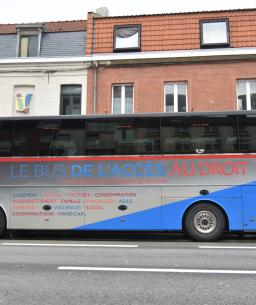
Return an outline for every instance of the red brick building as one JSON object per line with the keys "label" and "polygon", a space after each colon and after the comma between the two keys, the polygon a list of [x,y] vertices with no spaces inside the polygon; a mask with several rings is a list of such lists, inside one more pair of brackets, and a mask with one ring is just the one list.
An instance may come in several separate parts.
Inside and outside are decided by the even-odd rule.
{"label": "red brick building", "polygon": [[88,13],[87,26],[87,34],[86,55],[92,55],[94,60],[88,71],[87,113],[161,112],[166,111],[213,111],[247,109],[256,109],[256,9],[167,14],[109,17],[102,17],[93,13]]}

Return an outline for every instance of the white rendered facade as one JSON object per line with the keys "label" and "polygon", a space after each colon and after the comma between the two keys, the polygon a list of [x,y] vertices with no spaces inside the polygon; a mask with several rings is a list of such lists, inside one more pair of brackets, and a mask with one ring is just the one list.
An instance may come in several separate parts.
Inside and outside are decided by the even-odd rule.
{"label": "white rendered facade", "polygon": [[[81,114],[86,114],[87,67],[86,63],[80,58],[69,58],[59,59],[53,59],[40,60],[32,59],[8,60],[0,62],[0,116],[35,116],[58,115],[60,114],[61,91],[61,85],[81,85]],[[16,102],[17,93],[25,96],[28,92],[32,94],[28,112],[17,111]]]}

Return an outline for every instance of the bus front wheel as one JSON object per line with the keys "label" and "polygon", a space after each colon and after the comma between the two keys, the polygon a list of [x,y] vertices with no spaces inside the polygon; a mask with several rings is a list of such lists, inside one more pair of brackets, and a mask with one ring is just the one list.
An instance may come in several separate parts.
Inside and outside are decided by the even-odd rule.
{"label": "bus front wheel", "polygon": [[0,238],[4,232],[6,228],[6,219],[5,214],[1,208],[0,209]]}
{"label": "bus front wheel", "polygon": [[185,229],[187,233],[193,240],[198,241],[214,241],[220,238],[224,231],[226,222],[225,217],[222,211],[217,207],[209,203],[200,203],[195,205],[190,208],[185,216],[184,225]]}

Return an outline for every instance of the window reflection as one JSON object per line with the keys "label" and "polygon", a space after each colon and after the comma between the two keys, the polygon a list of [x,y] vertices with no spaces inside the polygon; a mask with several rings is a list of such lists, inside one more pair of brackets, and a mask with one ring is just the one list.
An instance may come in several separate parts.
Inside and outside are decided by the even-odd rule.
{"label": "window reflection", "polygon": [[221,117],[215,116],[211,117],[187,116],[189,117],[171,118],[164,118],[162,121],[162,134],[161,141],[163,153],[179,153],[183,154],[202,153],[219,153],[238,152],[239,148],[238,130],[236,122],[236,116],[225,116]]}
{"label": "window reflection", "polygon": [[87,153],[94,155],[94,154],[98,155],[102,154],[105,155],[118,154],[122,155],[135,154],[152,154],[160,152],[160,119],[150,118],[130,118],[132,119],[115,120],[114,122],[111,120],[107,121],[87,121],[87,132],[86,136],[87,140]]}

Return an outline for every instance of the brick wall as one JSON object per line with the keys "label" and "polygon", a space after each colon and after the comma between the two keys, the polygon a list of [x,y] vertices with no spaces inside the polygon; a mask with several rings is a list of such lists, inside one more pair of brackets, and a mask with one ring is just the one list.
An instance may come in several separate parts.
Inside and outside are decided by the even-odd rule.
{"label": "brick wall", "polygon": [[246,9],[244,10],[187,13],[171,14],[147,15],[97,18],[95,14],[89,12],[87,22],[87,43],[86,54],[91,54],[93,45],[93,53],[109,53],[113,52],[113,33],[114,25],[120,25],[141,24],[141,51],[164,51],[177,50],[200,49],[200,20],[228,18],[230,30],[230,46],[234,48],[245,47],[256,47],[256,9]]}
{"label": "brick wall", "polygon": [[[104,67],[98,68],[97,75],[97,104],[96,113],[102,114],[107,113],[111,113],[112,97],[112,85],[130,83],[134,85],[134,106],[135,112],[160,112],[164,111],[164,82],[175,82],[186,81],[188,85],[188,111],[212,111],[233,110],[237,110],[236,97],[236,79],[256,79],[256,61],[238,61],[236,62],[226,62],[179,64],[158,66],[118,67]],[[93,80],[94,69],[88,69],[87,114],[93,113],[93,88],[94,84]]]}

